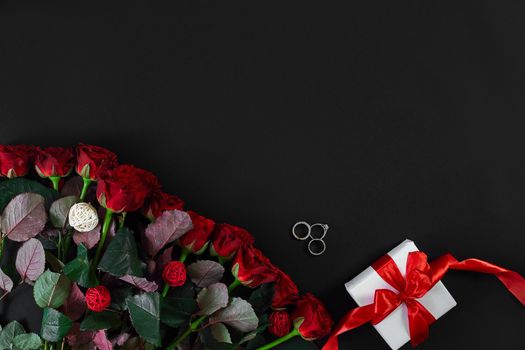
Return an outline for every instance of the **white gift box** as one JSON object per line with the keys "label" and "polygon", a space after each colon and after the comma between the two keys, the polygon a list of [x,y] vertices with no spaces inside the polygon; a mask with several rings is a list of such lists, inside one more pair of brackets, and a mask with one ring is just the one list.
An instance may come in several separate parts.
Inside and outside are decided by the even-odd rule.
{"label": "white gift box", "polygon": [[[397,350],[410,340],[408,320],[408,312],[405,303],[401,305],[374,327],[393,350]],[[347,291],[360,307],[374,302],[374,297],[376,289],[388,289],[398,293],[394,288],[384,281],[376,271],[370,266],[350,281],[345,284]],[[442,282],[439,282],[421,298],[417,300],[433,315],[436,320],[453,308],[457,304]],[[406,273],[406,266],[408,254],[418,250],[414,243],[407,239],[402,243],[388,253],[398,267],[404,277]]]}

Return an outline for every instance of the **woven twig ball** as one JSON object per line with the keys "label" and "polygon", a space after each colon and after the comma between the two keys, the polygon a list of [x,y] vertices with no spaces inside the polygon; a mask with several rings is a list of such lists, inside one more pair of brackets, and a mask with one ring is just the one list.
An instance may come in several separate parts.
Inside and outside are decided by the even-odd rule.
{"label": "woven twig ball", "polygon": [[91,204],[82,202],[74,204],[70,209],[69,214],[69,225],[79,232],[87,232],[93,230],[98,224],[99,220],[97,212],[95,208]]}

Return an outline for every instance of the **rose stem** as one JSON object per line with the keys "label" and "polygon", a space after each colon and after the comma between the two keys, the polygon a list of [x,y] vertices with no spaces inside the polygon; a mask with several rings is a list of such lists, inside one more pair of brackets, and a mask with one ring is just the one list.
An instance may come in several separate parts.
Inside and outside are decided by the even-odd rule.
{"label": "rose stem", "polygon": [[124,227],[125,219],[126,221],[127,212],[122,212],[119,222],[119,229]]}
{"label": "rose stem", "polygon": [[[63,252],[63,259],[65,263],[67,260],[67,256],[68,252],[71,242],[71,237],[73,233],[72,230],[69,230],[66,235],[65,240],[64,248],[62,254]],[[83,181],[83,185],[80,196],[80,201],[83,202],[87,193],[87,191],[92,181],[90,178],[82,177]]]}
{"label": "rose stem", "polygon": [[49,178],[52,183],[53,187],[53,189],[57,191],[59,190],[59,186],[60,178],[59,176],[50,176]]}
{"label": "rose stem", "polygon": [[189,336],[192,332],[196,330],[201,323],[208,317],[207,315],[203,315],[194,321],[190,323],[190,326],[177,338],[164,349],[167,350],[172,350],[176,348],[181,342]]}
{"label": "rose stem", "polygon": [[92,267],[93,271],[95,271],[99,261],[100,257],[106,238],[111,222],[113,214],[112,210],[106,207],[106,211],[103,225],[101,238],[98,244],[95,256]]}
{"label": "rose stem", "polygon": [[294,328],[291,332],[284,336],[275,340],[274,341],[256,349],[257,350],[265,350],[270,349],[284,342],[285,342],[294,337],[300,335],[299,331],[298,330]]}
{"label": "rose stem", "polygon": [[5,236],[3,236],[0,241],[0,262],[1,264],[1,260],[3,253],[5,242]]}
{"label": "rose stem", "polygon": [[71,228],[67,230],[65,238],[64,248],[62,253],[63,255],[63,261],[64,263],[67,262],[69,248],[71,243],[71,239],[73,234],[73,230]]}
{"label": "rose stem", "polygon": [[184,263],[188,256],[191,252],[191,251],[185,248],[181,251],[181,254],[179,258],[179,261],[183,263]]}
{"label": "rose stem", "polygon": [[236,279],[229,285],[228,290],[228,291],[230,295],[234,289],[240,285],[241,285],[241,282],[237,279]]}
{"label": "rose stem", "polygon": [[83,185],[82,190],[80,196],[80,200],[83,202],[87,193],[88,188],[92,181],[90,178],[87,178],[83,177]]}
{"label": "rose stem", "polygon": [[167,294],[169,290],[170,286],[167,284],[165,284],[165,285],[162,292],[162,297],[166,297]]}

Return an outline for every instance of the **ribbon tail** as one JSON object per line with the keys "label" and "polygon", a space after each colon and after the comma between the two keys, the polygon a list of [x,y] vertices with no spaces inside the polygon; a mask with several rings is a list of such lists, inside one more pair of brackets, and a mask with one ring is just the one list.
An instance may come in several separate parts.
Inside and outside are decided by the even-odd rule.
{"label": "ribbon tail", "polygon": [[365,306],[356,308],[350,311],[342,318],[338,324],[334,329],[331,334],[328,340],[322,348],[322,350],[339,350],[338,340],[338,336],[341,334],[356,328],[370,321],[374,318],[375,314],[374,308],[375,310],[374,304],[370,304]]}
{"label": "ribbon tail", "polygon": [[411,300],[407,305],[408,309],[409,329],[410,334],[411,344],[414,347],[418,345],[428,338],[429,334],[429,326],[436,320],[432,314],[422,305],[416,300]]}
{"label": "ribbon tail", "polygon": [[449,254],[443,256],[430,263],[432,272],[432,277],[433,283],[437,283],[446,272],[449,269],[475,272],[495,275],[509,292],[515,296],[519,300],[521,304],[525,306],[525,278],[517,272],[503,268],[485,261],[477,259],[468,259],[461,261],[459,261]]}

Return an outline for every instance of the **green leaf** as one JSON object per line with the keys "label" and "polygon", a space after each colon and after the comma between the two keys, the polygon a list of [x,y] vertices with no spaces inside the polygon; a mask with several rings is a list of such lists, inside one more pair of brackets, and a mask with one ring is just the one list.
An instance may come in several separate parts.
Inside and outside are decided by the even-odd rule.
{"label": "green leaf", "polygon": [[0,349],[4,350],[5,349],[14,349],[13,340],[17,335],[26,333],[23,327],[20,323],[16,321],[12,321],[3,328],[0,334]]}
{"label": "green leaf", "polygon": [[224,324],[220,323],[216,323],[211,326],[211,332],[213,336],[218,342],[223,343],[227,343],[231,344],[232,342],[230,334],[227,328]]}
{"label": "green leaf", "polygon": [[161,299],[161,310],[160,317],[162,322],[167,325],[171,327],[176,328],[188,323],[191,316],[197,309],[197,305],[196,301],[192,298],[183,298],[168,296]]}
{"label": "green leaf", "polygon": [[66,225],[70,209],[74,204],[79,202],[81,200],[76,196],[68,196],[59,199],[53,202],[51,206],[49,211],[50,221],[54,227],[59,228],[64,228]]}
{"label": "green leaf", "polygon": [[248,301],[252,306],[257,315],[263,314],[270,306],[273,298],[274,292],[274,283],[267,283],[263,284],[252,292],[248,300]]}
{"label": "green leaf", "polygon": [[40,349],[42,345],[42,341],[41,339],[37,334],[33,333],[28,333],[26,334],[22,334],[18,335],[13,339],[14,349],[19,350],[36,350]]}
{"label": "green leaf", "polygon": [[70,279],[78,283],[80,286],[88,288],[97,286],[99,283],[94,271],[90,267],[90,262],[88,258],[88,249],[82,244],[77,245],[77,257],[64,266],[64,274]]}
{"label": "green leaf", "polygon": [[121,228],[117,232],[115,237],[111,240],[98,266],[98,268],[115,276],[120,277],[127,275],[131,275],[139,277],[143,277],[142,264],[138,257],[137,248],[133,232],[125,228]]}
{"label": "green leaf", "polygon": [[16,178],[14,179],[7,180],[0,182],[0,210],[3,210],[8,203],[16,196],[19,194],[28,192],[31,193],[35,193],[39,194],[44,197],[46,207],[49,208],[52,202],[59,197],[59,193],[50,188],[47,187],[38,182],[31,180],[23,178]]}
{"label": "green leaf", "polygon": [[147,341],[157,346],[161,346],[160,331],[160,298],[158,293],[144,293],[131,296],[126,299],[131,321],[138,334]]}
{"label": "green leaf", "polygon": [[200,308],[199,315],[210,315],[218,310],[227,306],[228,304],[228,291],[226,286],[222,283],[215,283],[206,288],[203,288],[199,293],[197,297],[197,302]]}
{"label": "green leaf", "polygon": [[132,294],[133,290],[131,286],[122,286],[124,287],[116,288],[112,288],[110,291],[111,299],[111,303],[110,307],[114,309],[121,310],[126,310],[127,308],[126,302],[126,298]]}
{"label": "green leaf", "polygon": [[250,304],[246,301],[240,298],[232,298],[230,305],[223,309],[218,311],[209,319],[211,324],[218,323],[224,323],[242,332],[247,332],[255,330],[258,325],[258,318]]}
{"label": "green leaf", "polygon": [[88,314],[82,322],[80,326],[80,331],[97,330],[104,330],[116,327],[121,324],[119,314],[115,312],[107,311],[103,311],[101,312],[95,312]]}
{"label": "green leaf", "polygon": [[45,250],[45,258],[47,263],[48,263],[52,270],[56,271],[60,271],[63,269],[64,265],[60,260],[48,250]]}
{"label": "green leaf", "polygon": [[264,332],[268,327],[268,316],[267,314],[263,314],[263,315],[259,317],[259,324],[257,328],[253,331],[244,335],[238,343],[241,344],[252,341],[253,340],[260,334]]}
{"label": "green leaf", "polygon": [[42,338],[49,341],[54,342],[60,341],[63,337],[67,335],[73,323],[69,318],[60,312],[54,309],[50,308],[44,308],[43,313],[41,329],[41,333],[40,334]]}
{"label": "green leaf", "polygon": [[62,305],[68,296],[70,291],[71,281],[63,275],[46,270],[36,281],[33,290],[34,299],[38,306],[44,308],[48,307],[57,308]]}

